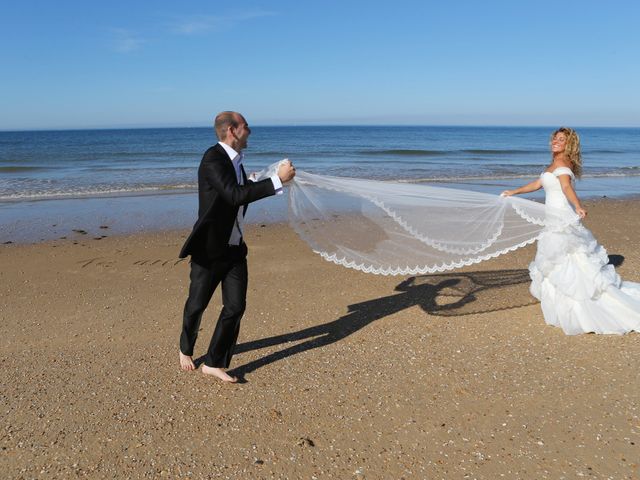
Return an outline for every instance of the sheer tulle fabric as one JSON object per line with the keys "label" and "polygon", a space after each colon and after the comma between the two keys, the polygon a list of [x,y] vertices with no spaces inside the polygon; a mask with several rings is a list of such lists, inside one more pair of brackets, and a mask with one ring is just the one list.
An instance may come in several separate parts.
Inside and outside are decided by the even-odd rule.
{"label": "sheer tulle fabric", "polygon": [[[289,185],[289,222],[294,229],[323,259],[369,273],[385,275],[412,275],[446,271],[486,260],[534,242],[544,230],[558,230],[579,221],[575,213],[561,209],[546,208],[543,204],[515,197],[504,198],[483,193],[413,184],[324,176],[298,171],[295,178]],[[276,172],[278,164],[274,165],[255,175],[254,179],[267,178]]]}

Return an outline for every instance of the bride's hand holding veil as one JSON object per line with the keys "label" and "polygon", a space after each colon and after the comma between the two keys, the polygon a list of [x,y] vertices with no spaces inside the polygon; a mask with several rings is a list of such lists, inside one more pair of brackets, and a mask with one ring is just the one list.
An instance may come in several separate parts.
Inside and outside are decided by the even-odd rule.
{"label": "bride's hand holding veil", "polygon": [[542,183],[539,178],[523,186],[513,190],[507,190],[503,191],[500,195],[501,197],[505,197],[527,193],[533,192],[538,190],[542,188]]}

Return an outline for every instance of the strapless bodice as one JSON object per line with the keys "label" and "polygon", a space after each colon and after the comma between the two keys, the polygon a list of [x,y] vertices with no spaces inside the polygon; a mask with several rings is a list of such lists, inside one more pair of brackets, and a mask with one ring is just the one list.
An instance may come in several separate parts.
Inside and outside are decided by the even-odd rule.
{"label": "strapless bodice", "polygon": [[563,209],[569,209],[573,211],[562,189],[558,176],[566,174],[570,175],[572,183],[574,181],[575,177],[571,169],[564,167],[560,167],[550,172],[546,171],[541,174],[541,180],[545,193],[545,204],[551,207]]}

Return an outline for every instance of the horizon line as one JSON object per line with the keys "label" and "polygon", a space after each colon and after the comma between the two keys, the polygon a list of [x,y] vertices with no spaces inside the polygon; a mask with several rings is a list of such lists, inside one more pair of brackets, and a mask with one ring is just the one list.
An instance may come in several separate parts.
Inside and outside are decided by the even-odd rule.
{"label": "horizon line", "polygon": [[[271,128],[291,128],[336,127],[378,127],[405,128],[409,127],[468,128],[558,128],[558,125],[530,124],[512,124],[508,125],[502,124],[450,124],[416,123],[406,124],[364,123],[303,123],[301,124],[291,123],[274,124],[270,123],[255,123],[250,127]],[[41,132],[56,132],[71,131],[122,130],[193,129],[213,129],[213,125],[187,126],[181,126],[177,125],[169,126],[137,126],[104,126],[82,127],[64,127],[54,128],[50,127],[9,129],[0,129],[0,133]],[[604,126],[596,125],[573,125],[572,128],[581,129],[593,128],[604,129],[640,129],[640,125],[635,126],[623,125],[608,125]]]}

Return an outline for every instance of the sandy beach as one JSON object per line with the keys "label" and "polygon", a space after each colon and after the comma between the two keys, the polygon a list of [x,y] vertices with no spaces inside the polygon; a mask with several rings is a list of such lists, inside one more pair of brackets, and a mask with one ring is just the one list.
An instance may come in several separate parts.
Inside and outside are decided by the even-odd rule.
{"label": "sandy beach", "polygon": [[[245,378],[242,384],[226,385],[196,372],[181,372],[178,367],[178,338],[188,283],[188,262],[176,258],[187,230],[119,236],[104,232],[70,232],[65,239],[30,245],[0,245],[0,341],[2,345],[2,425],[0,467],[3,478],[259,478],[314,479],[587,478],[640,479],[640,336],[568,336],[544,323],[540,307],[530,294],[527,267],[535,252],[535,245],[459,271],[411,278],[374,276],[332,265],[313,253],[286,224],[253,225],[246,236],[250,251],[248,305],[231,371]],[[585,202],[590,214],[585,223],[607,249],[623,279],[640,282],[640,200],[601,200]],[[195,356],[204,353],[220,308],[219,290],[204,317]]]}

